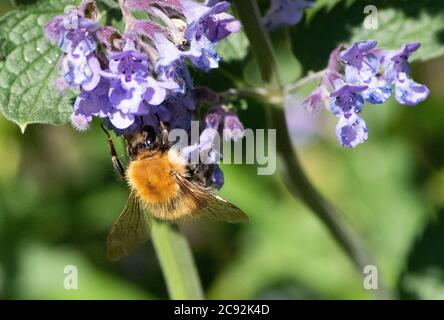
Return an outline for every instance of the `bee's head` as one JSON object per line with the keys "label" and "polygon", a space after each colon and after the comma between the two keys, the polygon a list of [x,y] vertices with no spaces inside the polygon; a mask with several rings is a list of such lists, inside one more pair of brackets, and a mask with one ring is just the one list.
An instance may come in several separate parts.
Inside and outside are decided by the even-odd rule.
{"label": "bee's head", "polygon": [[140,132],[130,135],[125,137],[127,144],[127,150],[129,157],[133,160],[137,158],[141,151],[150,152],[154,152],[159,150],[160,146],[160,136],[152,126],[144,126]]}

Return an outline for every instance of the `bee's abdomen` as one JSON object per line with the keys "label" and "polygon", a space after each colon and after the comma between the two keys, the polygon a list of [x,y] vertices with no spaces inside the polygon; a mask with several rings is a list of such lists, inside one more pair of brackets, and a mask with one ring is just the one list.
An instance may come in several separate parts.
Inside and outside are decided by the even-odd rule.
{"label": "bee's abdomen", "polygon": [[160,219],[167,220],[175,220],[187,215],[194,211],[197,205],[193,199],[186,196],[178,185],[176,175],[186,175],[186,168],[185,163],[181,157],[171,148],[168,153],[160,153],[144,159],[132,161],[127,170],[127,179],[132,189],[136,191],[137,196],[152,215]]}
{"label": "bee's abdomen", "polygon": [[131,162],[127,170],[127,178],[130,185],[136,192],[140,199],[148,203],[160,203],[167,202],[176,196],[179,189],[174,176],[172,173],[175,169],[168,159],[167,154],[160,154],[148,158]]}

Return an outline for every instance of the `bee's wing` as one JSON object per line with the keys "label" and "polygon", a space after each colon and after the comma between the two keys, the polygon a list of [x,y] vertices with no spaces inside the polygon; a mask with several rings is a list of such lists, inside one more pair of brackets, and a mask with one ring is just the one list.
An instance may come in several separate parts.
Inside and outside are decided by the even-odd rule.
{"label": "bee's wing", "polygon": [[114,261],[118,260],[132,251],[138,246],[147,240],[150,236],[151,222],[145,210],[142,208],[140,203],[134,192],[132,191],[122,212],[118,219],[113,226],[107,238],[107,254],[109,259]]}
{"label": "bee's wing", "polygon": [[197,209],[191,214],[194,216],[205,217],[212,220],[228,222],[229,223],[247,223],[249,219],[247,215],[239,208],[220,197],[214,194],[210,191],[190,181],[182,176],[176,175],[178,184],[185,195],[192,198],[197,205]]}

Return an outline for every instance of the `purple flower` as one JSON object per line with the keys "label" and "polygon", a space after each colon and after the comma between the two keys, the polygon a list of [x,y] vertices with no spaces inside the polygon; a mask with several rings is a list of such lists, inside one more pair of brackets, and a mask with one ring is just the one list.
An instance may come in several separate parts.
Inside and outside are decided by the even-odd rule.
{"label": "purple flower", "polygon": [[236,141],[242,138],[244,134],[244,127],[236,113],[229,111],[227,107],[221,105],[211,109],[207,114],[205,118],[205,128],[209,128],[217,130],[221,135],[222,133],[225,140],[232,140]]}
{"label": "purple flower", "polygon": [[219,136],[218,130],[211,128],[207,128],[202,131],[199,138],[199,142],[192,145],[186,147],[181,150],[182,155],[186,158],[192,161],[200,157],[201,161],[206,164],[216,164],[220,160],[221,156],[220,152],[216,147],[216,142],[218,142]]}
{"label": "purple flower", "polygon": [[337,138],[341,145],[345,147],[353,148],[362,143],[366,141],[368,137],[368,132],[365,121],[355,114],[347,118],[341,115],[336,127],[336,132]]}
{"label": "purple flower", "polygon": [[400,73],[397,80],[395,84],[397,89],[395,89],[396,93],[395,95],[398,102],[404,105],[410,106],[414,106],[423,101],[427,98],[430,92],[428,88],[424,85],[417,83],[411,79],[404,73]]}
{"label": "purple flower", "polygon": [[184,63],[177,62],[169,66],[163,67],[159,66],[156,70],[158,76],[158,80],[162,81],[165,87],[169,89],[171,93],[178,95],[182,95],[186,93],[189,88],[190,90],[193,86],[191,75],[188,66]]}
{"label": "purple flower", "polygon": [[132,128],[135,130],[138,125],[137,121],[143,114],[147,116],[149,115],[148,109],[142,112],[134,111],[131,104],[128,108],[124,108],[129,105],[119,105],[117,108],[110,97],[113,91],[112,86],[113,80],[109,80],[105,78],[102,78],[98,86],[93,91],[82,91],[76,100],[74,107],[74,115],[81,115],[89,119],[93,116],[104,118],[107,122],[116,132]]}
{"label": "purple flower", "polygon": [[203,37],[198,41],[192,41],[190,50],[185,54],[193,64],[196,67],[202,70],[207,72],[212,69],[219,67],[220,58],[215,49],[214,45],[207,38]]}
{"label": "purple flower", "polygon": [[59,41],[58,45],[64,53],[73,53],[76,51],[86,56],[93,52],[96,48],[96,44],[94,38],[86,33],[85,31],[78,29],[71,30],[69,29],[62,32],[62,35]]}
{"label": "purple flower", "polygon": [[224,120],[224,124],[223,135],[225,140],[230,140],[237,141],[243,138],[244,134],[244,127],[236,113],[230,112],[225,115]]}
{"label": "purple flower", "polygon": [[347,66],[350,66],[360,70],[366,65],[371,68],[371,65],[367,59],[367,55],[372,49],[376,47],[377,43],[375,40],[365,40],[363,41],[355,42],[350,48],[341,53],[341,58]]}
{"label": "purple flower", "polygon": [[[81,87],[85,90],[89,91],[94,89],[100,81],[100,73],[101,71],[100,64],[94,54],[96,47],[96,43],[93,34],[97,29],[98,25],[95,21],[88,19],[83,16],[82,12],[77,9],[70,9],[65,16],[58,16],[54,18],[44,27],[46,37],[54,43],[57,43],[65,55],[62,59],[62,72],[65,80],[71,87]],[[91,5],[91,1],[85,1],[82,5],[86,8]]]}
{"label": "purple flower", "polygon": [[341,54],[342,61],[346,64],[345,69],[345,78],[346,82],[357,85],[366,85],[367,89],[362,94],[366,101],[373,104],[382,104],[390,98],[392,92],[391,85],[382,77],[378,73],[381,65],[379,59],[376,54],[372,51],[378,43],[373,40],[357,41],[348,49]]}
{"label": "purple flower", "polygon": [[232,33],[236,33],[240,31],[241,27],[240,22],[238,21],[232,16],[226,13],[221,13],[210,17],[207,19],[206,24],[207,29],[206,36],[209,40],[213,42],[217,42],[227,37]]}
{"label": "purple flower", "polygon": [[109,129],[114,131],[116,135],[120,136],[133,134],[140,131],[144,126],[150,126],[154,128],[158,127],[159,125],[158,120],[154,117],[146,115],[144,116],[135,116],[132,124],[124,129],[120,129],[115,127],[111,122],[109,118],[107,117],[103,119],[105,124]]}
{"label": "purple flower", "polygon": [[139,78],[128,81],[123,81],[120,79],[115,79],[111,80],[111,85],[109,93],[109,98],[113,106],[117,109],[121,110],[126,113],[141,114],[146,114],[149,110],[141,103],[144,101],[144,97],[146,89],[144,85],[144,79]]}
{"label": "purple flower", "polygon": [[185,54],[179,50],[176,46],[161,34],[155,34],[154,38],[156,47],[158,51],[159,56],[156,62],[155,69],[159,79],[167,85],[169,90],[177,94],[177,93],[184,94],[187,89],[192,87],[192,80],[187,66],[184,61]]}
{"label": "purple flower", "polygon": [[78,115],[82,115],[87,118],[94,116],[103,118],[107,116],[112,110],[112,106],[109,100],[108,95],[110,83],[106,78],[102,78],[96,88],[90,91],[82,91],[75,101],[74,108],[74,113]]}
{"label": "purple flower", "polygon": [[122,52],[116,54],[112,56],[109,63],[109,67],[112,73],[123,77],[124,81],[129,82],[136,76],[146,77],[149,73],[149,64],[148,59],[145,55],[140,53],[135,50],[134,45],[132,41],[128,40],[126,45]]}
{"label": "purple flower", "polygon": [[73,53],[76,51],[86,56],[93,52],[96,48],[96,45],[94,37],[94,33],[98,28],[98,24],[93,20],[85,18],[79,14],[78,9],[70,9],[61,22],[60,17],[56,17],[45,26],[46,33],[49,37],[49,40],[56,40],[58,45],[64,53]]}
{"label": "purple flower", "polygon": [[83,90],[90,91],[94,89],[98,84],[100,80],[100,73],[101,71],[100,64],[96,57],[92,53],[87,57],[83,55],[73,53],[75,54],[67,54],[62,60],[62,73],[65,80],[70,86],[75,87],[82,87]]}
{"label": "purple flower", "polygon": [[185,39],[192,40],[194,39],[198,41],[204,36],[211,42],[217,42],[223,39],[232,33],[240,31],[240,23],[232,16],[224,12],[229,9],[230,5],[227,1],[223,1],[216,3],[212,6],[209,7],[190,0],[181,0],[182,7],[182,11],[187,21],[187,26],[185,32]]}
{"label": "purple flower", "polygon": [[350,118],[354,114],[360,113],[362,111],[362,107],[364,103],[364,100],[360,93],[368,88],[365,86],[358,86],[354,85],[344,84],[337,90],[332,93],[331,94],[330,108],[331,112],[337,116],[341,116],[345,118]]}
{"label": "purple flower", "polygon": [[133,124],[136,116],[148,114],[150,106],[158,106],[166,99],[167,91],[163,85],[152,77],[150,71],[150,65],[146,56],[135,50],[134,45],[129,39],[123,51],[111,57],[109,65],[110,70],[109,74],[103,74],[110,79],[109,99],[113,108],[120,112],[114,113],[109,117],[111,122],[117,129],[125,129]]}
{"label": "purple flower", "polygon": [[416,43],[410,43],[406,44],[399,50],[388,51],[385,56],[384,62],[385,66],[385,73],[384,73],[386,80],[392,83],[395,83],[399,74],[402,73],[409,75],[410,73],[410,67],[408,61],[409,56],[419,48],[421,44],[414,42]]}
{"label": "purple flower", "polygon": [[391,51],[387,52],[384,60],[385,70],[384,76],[386,80],[395,85],[396,91],[396,100],[400,103],[409,106],[417,105],[428,97],[429,93],[429,89],[424,85],[417,83],[410,78],[410,67],[408,61],[409,56],[420,47],[420,43],[408,43],[399,50]]}
{"label": "purple flower", "polygon": [[109,93],[109,99],[114,109],[119,110],[123,118],[119,117],[114,120],[110,119],[113,124],[120,129],[124,129],[132,124],[135,115],[145,115],[149,113],[149,108],[152,106],[156,106],[162,103],[166,96],[166,90],[160,86],[158,82],[149,76],[145,78],[139,77],[135,77],[128,82],[117,79],[111,80],[111,85]]}
{"label": "purple flower", "polygon": [[[240,31],[240,23],[233,17],[225,12],[231,5],[225,1],[211,3],[213,6],[207,6],[191,0],[181,0],[181,10],[186,20],[186,25],[184,35],[185,39],[189,42],[189,50],[181,51],[170,41],[158,36],[156,38],[156,46],[158,50],[162,55],[160,64],[165,67],[184,58],[188,58],[194,66],[207,72],[211,69],[218,67],[220,58],[216,52],[215,44],[232,33]],[[177,33],[176,28],[171,28],[173,35]],[[167,24],[172,24],[165,18],[162,20],[167,20]]]}
{"label": "purple flower", "polygon": [[223,121],[224,115],[226,111],[221,105],[210,110],[207,114],[205,118],[205,127],[214,129],[219,130],[221,126]]}
{"label": "purple flower", "polygon": [[304,10],[313,6],[315,0],[272,0],[270,8],[267,12],[263,19],[263,24],[268,30],[273,31],[288,25],[294,25],[298,24],[301,20],[303,15]]}
{"label": "purple flower", "polygon": [[63,24],[65,17],[63,16],[57,16],[53,18],[44,26],[44,34],[47,39],[53,43],[58,43],[61,36],[61,33],[63,29],[64,29]]}
{"label": "purple flower", "polygon": [[[154,42],[160,57],[156,60],[156,69],[161,75],[167,73],[170,75],[164,75],[165,78],[174,78],[173,74],[178,67],[183,68],[185,58],[189,59],[195,67],[205,71],[218,67],[220,58],[217,54],[215,50],[214,44],[210,42],[207,38],[203,37],[198,41],[192,41],[191,44],[190,49],[186,51],[181,51],[170,41],[162,34],[156,34],[154,38]],[[190,82],[185,79],[185,83]]]}
{"label": "purple flower", "polygon": [[156,62],[156,70],[164,71],[163,69],[167,68],[177,63],[181,63],[183,54],[178,48],[161,33],[156,33],[153,38],[154,43],[159,54],[159,56]]}
{"label": "purple flower", "polygon": [[368,81],[362,83],[368,86],[368,89],[363,91],[362,94],[366,101],[372,104],[382,104],[386,102],[390,98],[392,94],[392,86],[386,81],[381,77],[376,75],[367,79]]}
{"label": "purple flower", "polygon": [[[364,120],[359,117],[365,101],[374,104],[381,104],[387,101],[392,94],[394,84],[396,100],[402,104],[409,106],[413,106],[426,99],[430,92],[426,86],[415,82],[410,77],[410,67],[408,61],[409,56],[419,48],[419,43],[408,43],[399,50],[388,51],[376,48],[377,43],[373,39],[356,42],[349,48],[341,52],[341,47],[334,50],[330,56],[328,65],[324,72],[322,84],[312,92],[310,96],[303,102],[303,107],[315,113],[322,107],[326,90],[334,90],[330,95],[330,111],[336,116],[340,118],[336,128],[336,134],[341,145],[348,147],[355,147],[367,139],[368,133]],[[344,74],[341,71],[340,61],[345,65]]]}
{"label": "purple flower", "polygon": [[321,85],[312,91],[312,92],[302,103],[303,108],[310,114],[313,115],[318,115],[322,108],[328,105],[329,99],[329,93],[325,86]]}

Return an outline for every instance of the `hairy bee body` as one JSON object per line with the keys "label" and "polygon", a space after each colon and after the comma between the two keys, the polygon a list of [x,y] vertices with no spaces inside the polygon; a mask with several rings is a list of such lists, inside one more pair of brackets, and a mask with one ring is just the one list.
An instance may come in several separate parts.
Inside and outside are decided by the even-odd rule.
{"label": "hairy bee body", "polygon": [[205,217],[210,219],[232,223],[247,222],[248,218],[240,209],[211,192],[211,185],[209,177],[213,168],[209,165],[198,165],[194,168],[189,166],[179,152],[168,144],[168,134],[163,125],[160,137],[152,127],[132,135],[125,136],[127,151],[130,160],[126,170],[118,159],[110,137],[109,141],[114,167],[127,181],[131,189],[129,198],[121,214],[113,226],[107,238],[107,255],[112,260],[117,260],[129,253],[149,238],[151,230],[151,218],[173,221],[192,216]]}
{"label": "hairy bee body", "polygon": [[197,208],[197,204],[193,199],[186,196],[177,181],[177,174],[187,178],[188,174],[185,161],[174,148],[164,152],[160,152],[153,155],[147,155],[142,152],[140,152],[135,160],[130,162],[126,174],[128,183],[146,209],[155,217],[164,220],[176,220],[190,214]]}

